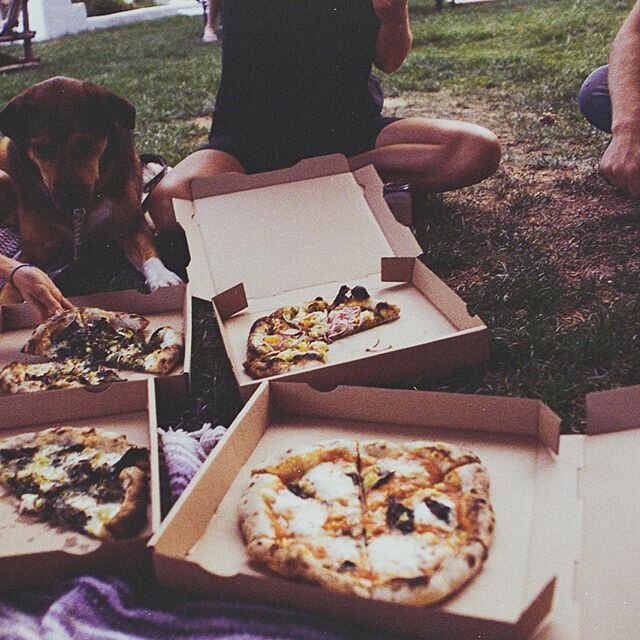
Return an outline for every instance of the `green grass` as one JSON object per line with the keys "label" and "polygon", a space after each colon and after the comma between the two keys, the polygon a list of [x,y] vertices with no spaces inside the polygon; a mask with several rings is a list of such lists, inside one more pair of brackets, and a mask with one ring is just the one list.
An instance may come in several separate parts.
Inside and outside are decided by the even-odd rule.
{"label": "green grass", "polygon": [[[606,61],[609,45],[634,0],[506,0],[434,11],[433,0],[410,0],[415,41],[412,53],[400,71],[382,79],[388,96],[410,91],[426,94],[436,110],[442,95],[472,106],[491,123],[494,117],[508,138],[502,170],[484,185],[429,200],[427,214],[415,231],[425,249],[424,262],[457,290],[492,331],[492,357],[488,363],[443,380],[415,380],[415,387],[541,398],[563,417],[566,431],[583,429],[585,392],[640,382],[640,349],[636,321],[640,307],[640,225],[635,203],[622,203],[619,215],[595,215],[587,209],[580,222],[563,229],[530,221],[566,207],[586,194],[605,201],[610,196],[592,171],[607,138],[589,128],[579,116],[575,102],[578,88],[590,70]],[[210,113],[220,75],[220,46],[201,45],[202,18],[178,17],[79,35],[35,46],[41,67],[1,77],[0,101],[5,101],[33,83],[60,73],[108,86],[137,105],[138,150],[162,153],[174,164],[194,149],[202,132],[191,120]],[[195,400],[184,422],[190,424],[205,420],[228,423],[240,405],[208,306],[196,305],[196,342],[204,347],[194,354]],[[567,263],[573,259],[611,266],[606,277],[595,270],[577,279],[568,277]],[[536,176],[538,171],[558,172],[546,188],[541,188]],[[536,116],[548,110],[556,117],[547,127],[536,126]],[[464,276],[475,266],[481,269],[481,277]]]}

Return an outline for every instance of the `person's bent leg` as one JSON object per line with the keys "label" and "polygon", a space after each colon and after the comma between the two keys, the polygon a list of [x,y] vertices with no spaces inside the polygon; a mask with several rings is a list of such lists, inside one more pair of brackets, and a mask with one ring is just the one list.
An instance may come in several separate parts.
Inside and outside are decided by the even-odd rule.
{"label": "person's bent leg", "polygon": [[610,133],[611,131],[612,109],[608,86],[608,65],[605,65],[593,71],[586,79],[582,85],[578,97],[578,105],[581,113],[593,126],[605,132]]}
{"label": "person's bent leg", "polygon": [[169,232],[178,231],[180,227],[176,221],[172,199],[191,199],[190,183],[194,178],[209,177],[231,172],[240,173],[245,173],[244,168],[236,158],[225,152],[215,149],[201,149],[191,154],[171,169],[152,191],[149,197],[149,213],[158,232]]}
{"label": "person's bent leg", "polygon": [[385,181],[402,181],[433,192],[449,191],[477,183],[491,175],[497,170],[501,156],[500,144],[495,134],[483,127],[466,122],[421,118],[406,118],[387,125],[377,136],[375,148],[350,158],[349,162],[352,170],[372,163]]}

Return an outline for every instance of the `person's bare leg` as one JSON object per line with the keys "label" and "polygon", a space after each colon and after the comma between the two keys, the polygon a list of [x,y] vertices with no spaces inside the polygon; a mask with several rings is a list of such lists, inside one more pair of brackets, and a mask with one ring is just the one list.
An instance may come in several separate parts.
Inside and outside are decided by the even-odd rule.
{"label": "person's bare leg", "polygon": [[207,0],[207,6],[206,19],[202,38],[202,42],[209,43],[218,41],[219,35],[216,25],[217,17],[219,13],[220,0]]}
{"label": "person's bare leg", "polygon": [[153,190],[149,198],[149,213],[158,232],[170,232],[179,231],[180,227],[176,221],[172,201],[174,199],[191,199],[190,183],[193,179],[199,177],[210,177],[230,172],[245,173],[244,169],[238,160],[229,154],[218,150],[204,149],[192,153],[170,170]]}
{"label": "person's bare leg", "polygon": [[403,181],[426,190],[436,192],[452,190],[474,184],[493,174],[499,165],[501,154],[500,144],[496,136],[489,130],[474,124],[458,121],[422,118],[408,118],[391,123],[378,134],[374,149],[349,158],[350,167],[354,169],[370,164],[374,165],[385,181]]}

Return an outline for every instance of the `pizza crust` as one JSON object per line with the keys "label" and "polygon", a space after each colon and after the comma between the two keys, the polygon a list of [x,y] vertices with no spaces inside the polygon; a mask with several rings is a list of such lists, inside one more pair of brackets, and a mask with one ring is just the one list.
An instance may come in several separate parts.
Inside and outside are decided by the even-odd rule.
{"label": "pizza crust", "polygon": [[[332,590],[355,593],[363,597],[419,606],[432,605],[455,593],[481,570],[492,540],[495,520],[490,502],[488,473],[473,452],[449,443],[420,441],[406,443],[377,440],[359,442],[338,439],[322,443],[292,448],[253,468],[251,481],[239,505],[239,521],[250,559],[282,575],[307,579]],[[357,556],[336,556],[336,548],[344,553],[352,543],[359,549]],[[352,479],[355,489],[350,493],[348,484],[337,485],[346,478]],[[335,556],[343,561],[336,565]],[[329,482],[337,484],[332,491]]]}
{"label": "pizza crust", "polygon": [[463,551],[456,553],[450,551],[439,560],[437,566],[432,567],[425,571],[416,572],[417,576],[389,578],[372,586],[370,598],[416,606],[426,606],[440,602],[457,591],[468,582],[480,571],[485,553],[484,548],[478,541],[465,546]]}

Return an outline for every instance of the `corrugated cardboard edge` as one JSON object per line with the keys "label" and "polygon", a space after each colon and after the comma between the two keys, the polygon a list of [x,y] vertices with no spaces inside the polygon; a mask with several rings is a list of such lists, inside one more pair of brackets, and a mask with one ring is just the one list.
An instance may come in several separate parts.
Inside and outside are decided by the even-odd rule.
{"label": "corrugated cardboard edge", "polygon": [[[156,553],[163,557],[184,558],[199,538],[210,517],[201,509],[196,506],[202,500],[206,503],[213,501],[221,501],[239,470],[249,457],[256,444],[256,440],[240,433],[239,425],[246,420],[257,420],[264,424],[256,430],[262,435],[267,425],[262,416],[267,416],[268,412],[270,388],[264,381],[254,395],[250,404],[245,405],[238,414],[221,440],[213,450],[168,514],[162,524],[162,528],[150,539],[149,546],[154,547]],[[211,474],[210,467],[220,459],[224,472],[220,474]],[[174,521],[185,518],[190,524],[185,528],[173,526]],[[236,434],[233,446],[225,446],[232,434]]]}
{"label": "corrugated cardboard edge", "polygon": [[516,624],[516,629],[517,637],[524,640],[530,637],[533,632],[552,608],[554,595],[556,586],[556,579],[554,578],[549,582],[525,610]]}
{"label": "corrugated cardboard edge", "polygon": [[373,165],[368,165],[352,172],[356,182],[362,187],[365,199],[387,241],[391,247],[394,255],[401,256],[416,257],[422,253],[422,249],[409,228],[399,223],[384,200],[383,183]]}
{"label": "corrugated cardboard edge", "polygon": [[582,527],[582,556],[576,572],[576,598],[581,605],[581,640],[598,640],[605,636],[615,638],[630,638],[636,636],[640,621],[640,510],[637,496],[640,492],[640,473],[638,467],[640,456],[640,385],[587,394],[587,435],[584,439],[584,466],[581,472],[581,495],[584,505]]}
{"label": "corrugated cardboard edge", "polygon": [[174,199],[173,203],[176,219],[185,232],[188,242],[190,257],[190,262],[186,267],[192,296],[208,302],[214,294],[214,286],[211,277],[207,260],[204,240],[199,227],[195,219],[195,209],[193,201]]}
{"label": "corrugated cardboard edge", "polygon": [[586,430],[588,434],[592,435],[640,428],[640,385],[626,387],[587,394],[586,399],[587,426]]}

